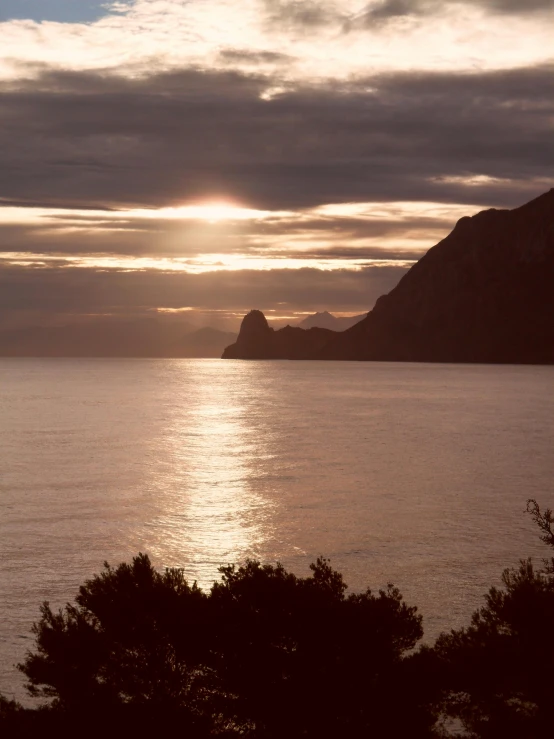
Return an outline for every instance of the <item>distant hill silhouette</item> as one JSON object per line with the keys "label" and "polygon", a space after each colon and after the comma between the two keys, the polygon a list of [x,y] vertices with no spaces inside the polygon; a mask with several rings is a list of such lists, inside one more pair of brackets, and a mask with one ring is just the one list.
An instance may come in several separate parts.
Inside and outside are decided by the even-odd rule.
{"label": "distant hill silhouette", "polygon": [[127,357],[162,358],[219,358],[227,345],[236,339],[236,334],[208,327],[198,329],[183,321],[165,321],[154,318],[133,320],[115,320],[101,319],[85,323],[51,327],[32,327],[0,331],[0,356],[25,357],[104,357],[123,358]]}
{"label": "distant hill silhouette", "polygon": [[298,325],[300,328],[307,329],[316,327],[329,329],[335,331],[342,331],[346,330],[360,321],[365,318],[367,314],[363,314],[349,317],[337,317],[327,311],[322,312],[318,312],[303,319]]}
{"label": "distant hill silhouette", "polygon": [[236,340],[237,334],[223,331],[207,326],[186,334],[183,338],[182,345],[182,352],[179,356],[190,358],[219,358],[227,345]]}
{"label": "distant hill silhouette", "polygon": [[0,356],[69,357],[153,357],[166,356],[174,352],[179,345],[183,332],[190,328],[188,324],[168,323],[152,318],[131,320],[102,318],[88,322],[49,327],[37,326],[0,332]]}
{"label": "distant hill silhouette", "polygon": [[[389,294],[381,297],[366,318],[342,333],[331,332],[315,341],[309,335],[314,329],[295,335],[295,352],[304,358],[354,360],[513,363],[554,364],[554,189],[515,210],[488,210],[460,220],[450,235],[430,250],[409,271]],[[241,331],[247,334],[224,352],[224,358],[293,358],[281,333],[291,329],[283,329],[272,334],[251,332],[245,318]],[[261,325],[262,315],[256,321]]]}

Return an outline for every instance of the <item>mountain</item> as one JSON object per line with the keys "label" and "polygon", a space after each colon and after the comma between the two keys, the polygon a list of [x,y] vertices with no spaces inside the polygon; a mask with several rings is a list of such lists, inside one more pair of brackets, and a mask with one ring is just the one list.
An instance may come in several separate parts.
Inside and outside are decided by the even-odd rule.
{"label": "mountain", "polygon": [[263,313],[258,310],[252,310],[243,319],[237,341],[225,349],[222,359],[310,359],[323,350],[335,332],[321,328],[312,328],[305,330],[298,327],[287,326],[277,331],[270,327]]}
{"label": "mountain", "polygon": [[316,327],[329,329],[335,331],[343,331],[349,328],[365,318],[367,314],[363,314],[349,317],[337,317],[326,311],[322,312],[318,312],[303,319],[297,326],[304,329]]}
{"label": "mountain", "polygon": [[[451,233],[416,263],[389,294],[381,297],[367,317],[344,332],[329,332],[323,345],[308,338],[309,330],[295,336],[296,353],[314,359],[445,362],[516,363],[554,364],[554,189],[515,210],[487,210],[460,220]],[[285,352],[279,353],[282,329],[271,336],[265,332],[259,344],[254,334],[248,337],[248,354],[285,359]],[[240,356],[242,346],[237,340],[233,356]]]}
{"label": "mountain", "polygon": [[321,357],[331,359],[504,363],[554,363],[554,189],[521,207],[513,210],[488,210],[460,220],[451,233],[414,265],[389,294],[380,298],[367,318],[337,337],[325,347]]}
{"label": "mountain", "polygon": [[69,357],[152,357],[175,356],[183,333],[189,328],[187,324],[160,321],[155,318],[150,318],[131,320],[102,318],[88,322],[50,327],[38,326],[0,331],[0,356]]}
{"label": "mountain", "polygon": [[179,356],[190,358],[219,358],[226,347],[237,339],[236,333],[226,332],[210,327],[204,327],[186,334],[183,338],[182,345],[182,350]]}
{"label": "mountain", "polygon": [[135,320],[101,319],[84,323],[52,327],[32,327],[0,331],[0,356],[25,357],[107,357],[120,358],[131,357],[211,358],[220,357],[224,348],[236,338],[236,334],[208,327],[194,330],[194,326],[183,321],[166,321],[153,318]]}

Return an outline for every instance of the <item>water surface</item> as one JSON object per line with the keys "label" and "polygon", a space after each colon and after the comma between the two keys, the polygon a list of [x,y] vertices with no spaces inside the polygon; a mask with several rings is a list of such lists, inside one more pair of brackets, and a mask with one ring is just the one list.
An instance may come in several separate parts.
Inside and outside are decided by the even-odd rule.
{"label": "water surface", "polygon": [[535,497],[545,505],[553,503],[554,451],[554,367],[319,362],[187,360],[6,360],[0,360],[0,690],[21,697],[21,679],[12,667],[32,644],[29,629],[44,598],[59,606],[73,597],[79,584],[108,561],[115,564],[142,550],[149,553],[157,566],[183,566],[188,577],[208,586],[217,576],[217,566],[251,557],[282,563],[302,575],[319,554],[329,557],[353,589],[377,588],[393,580],[408,600],[422,609],[427,637],[465,622],[490,584],[498,583],[501,570],[524,556],[544,554],[531,522],[523,513],[527,497]]}

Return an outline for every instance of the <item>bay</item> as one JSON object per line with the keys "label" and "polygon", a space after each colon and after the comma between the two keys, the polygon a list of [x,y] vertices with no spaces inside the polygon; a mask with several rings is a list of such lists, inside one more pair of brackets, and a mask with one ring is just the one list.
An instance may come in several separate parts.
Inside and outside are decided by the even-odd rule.
{"label": "bay", "polygon": [[58,607],[72,599],[83,580],[101,569],[104,559],[115,565],[141,551],[149,553],[157,567],[181,567],[205,588],[218,577],[217,566],[250,558],[282,563],[299,575],[320,555],[328,556],[353,590],[384,587],[391,580],[423,614],[427,640],[466,621],[490,585],[499,583],[502,569],[525,557],[547,555],[525,510],[526,499],[533,497],[545,506],[553,504],[554,454],[554,367],[320,362],[187,360],[1,359],[0,370],[0,693],[23,698],[22,679],[13,666],[33,644],[30,628],[43,599]]}

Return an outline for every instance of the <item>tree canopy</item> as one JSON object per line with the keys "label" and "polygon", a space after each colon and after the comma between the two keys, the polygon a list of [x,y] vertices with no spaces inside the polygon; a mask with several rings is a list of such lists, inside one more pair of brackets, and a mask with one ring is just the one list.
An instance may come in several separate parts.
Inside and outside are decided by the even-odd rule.
{"label": "tree canopy", "polygon": [[[523,559],[518,568],[505,570],[501,587],[491,588],[468,626],[441,635],[434,644],[416,648],[422,636],[422,620],[415,607],[407,605],[393,585],[377,592],[349,593],[342,576],[324,559],[316,560],[308,577],[298,577],[280,565],[267,565],[254,561],[220,568],[220,578],[207,593],[186,580],[181,570],[156,571],[147,555],[141,553],[128,564],[109,566],[81,586],[75,601],[57,612],[44,602],[40,620],[34,625],[35,647],[19,667],[27,678],[30,693],[46,702],[41,710],[27,711],[0,696],[0,727],[8,736],[44,732],[82,732],[84,725],[98,734],[108,726],[127,735],[175,730],[192,739],[214,736],[258,739],[313,738],[435,739],[456,735],[478,739],[546,739],[554,736],[554,639],[554,559],[545,559],[541,567]],[[527,505],[546,545],[554,549],[554,515],[531,500]]]}
{"label": "tree canopy", "polygon": [[[433,648],[442,696],[442,708],[446,716],[459,719],[470,736],[485,739],[546,739],[554,736],[554,567],[554,560],[544,559],[542,567],[536,567],[529,558],[521,561],[518,568],[506,569],[502,576],[503,588],[491,588],[485,598],[485,605],[473,614],[470,625],[440,636]],[[543,542],[554,549],[553,516],[549,509],[541,510],[536,501],[528,500],[527,509],[540,529]]]}
{"label": "tree canopy", "polygon": [[370,590],[348,595],[342,576],[323,558],[311,566],[311,576],[300,578],[278,566],[263,565],[255,561],[220,568],[221,578],[206,595],[195,584],[189,585],[180,570],[155,571],[147,555],[141,554],[130,563],[106,568],[80,588],[76,601],[55,614],[46,602],[42,607],[40,620],[34,627],[37,647],[20,667],[28,679],[31,694],[51,699],[55,708],[69,714],[104,715],[155,715],[180,721],[192,732],[228,732],[263,737],[316,737],[365,734],[377,730],[380,736],[423,736],[433,721],[428,711],[414,700],[408,716],[395,710],[400,688],[409,695],[414,676],[405,657],[422,636],[421,616],[404,602],[398,590],[391,586],[374,594]]}

